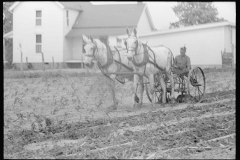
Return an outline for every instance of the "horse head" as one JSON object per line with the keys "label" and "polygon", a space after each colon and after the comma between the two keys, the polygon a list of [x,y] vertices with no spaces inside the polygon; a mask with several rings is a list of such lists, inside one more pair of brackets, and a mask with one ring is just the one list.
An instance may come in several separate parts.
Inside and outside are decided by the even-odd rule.
{"label": "horse head", "polygon": [[128,37],[125,41],[124,43],[127,50],[127,56],[130,61],[132,60],[133,56],[135,56],[137,53],[138,48],[139,44],[138,38],[137,35],[137,31],[134,27],[134,29],[131,35],[130,34],[128,29],[127,27],[126,31],[128,35]]}
{"label": "horse head", "polygon": [[84,35],[82,35],[83,39],[84,42],[86,43],[84,47],[86,53],[85,56],[84,63],[87,67],[92,68],[94,63],[93,64],[93,60],[96,58],[95,55],[97,50],[97,46],[95,41],[90,35],[90,38],[89,38]]}

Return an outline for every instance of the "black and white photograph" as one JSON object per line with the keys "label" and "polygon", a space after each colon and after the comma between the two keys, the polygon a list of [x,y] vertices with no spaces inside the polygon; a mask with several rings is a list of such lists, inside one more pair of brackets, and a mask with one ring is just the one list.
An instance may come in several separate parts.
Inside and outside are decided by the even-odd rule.
{"label": "black and white photograph", "polygon": [[236,159],[236,24],[236,2],[232,1],[201,1],[78,1],[4,1],[3,6],[3,35],[4,131],[4,159]]}

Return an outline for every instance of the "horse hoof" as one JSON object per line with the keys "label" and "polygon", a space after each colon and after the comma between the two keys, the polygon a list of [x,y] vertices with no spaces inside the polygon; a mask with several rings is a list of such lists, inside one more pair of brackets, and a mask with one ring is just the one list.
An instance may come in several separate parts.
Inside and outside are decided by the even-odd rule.
{"label": "horse hoof", "polygon": [[151,109],[151,111],[156,111],[158,109],[154,106],[152,106]]}
{"label": "horse hoof", "polygon": [[176,102],[175,98],[174,100],[173,98],[170,103],[173,104],[177,103]]}
{"label": "horse hoof", "polygon": [[115,105],[111,105],[109,108],[109,110],[117,110],[117,106]]}
{"label": "horse hoof", "polygon": [[134,104],[133,107],[134,108],[140,108],[141,106],[141,105],[137,103],[138,104]]}

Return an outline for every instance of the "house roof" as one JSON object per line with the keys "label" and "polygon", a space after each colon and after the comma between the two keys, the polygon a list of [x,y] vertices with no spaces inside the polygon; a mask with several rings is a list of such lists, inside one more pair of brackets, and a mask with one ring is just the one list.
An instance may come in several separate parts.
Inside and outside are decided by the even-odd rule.
{"label": "house roof", "polygon": [[87,6],[83,6],[83,12],[80,13],[78,17],[76,22],[73,26],[73,28],[77,28],[96,27],[107,27],[111,26],[111,27],[132,26],[137,26],[139,20],[143,11],[145,4],[137,4],[139,5],[133,4],[123,4],[121,5],[99,5]]}
{"label": "house roof", "polygon": [[73,9],[81,11],[83,10],[82,7],[83,6],[92,6],[94,5],[90,2],[83,2],[79,1],[81,2],[73,1],[74,2],[69,1],[65,2],[60,1],[57,3],[59,3],[64,6],[65,9]]}
{"label": "house roof", "polygon": [[[172,33],[188,31],[195,30],[210,28],[225,26],[231,26],[235,27],[236,26],[235,23],[227,22],[229,21],[225,21],[223,22],[219,22],[204,24],[197,25],[193,26],[189,26],[181,28],[170,29],[161,31],[155,31],[150,33],[138,35],[138,37],[144,37],[158,35],[164,34],[168,34]],[[127,38],[127,35],[121,35],[123,36],[118,36],[118,38],[123,39]]]}
{"label": "house roof", "polygon": [[[56,4],[58,4],[61,8],[66,9],[70,9],[82,11],[82,9],[81,5],[93,5],[89,2],[80,2],[72,1],[74,2],[67,1],[69,2],[58,1],[60,2],[56,1],[55,0]],[[9,11],[11,11],[21,2],[17,2],[13,3],[9,8]]]}
{"label": "house roof", "polygon": [[[146,4],[124,4],[118,5],[120,4],[114,5],[100,5],[86,6],[82,6],[83,10],[79,15],[74,24],[71,31],[69,32],[67,36],[70,37],[75,36],[79,36],[80,34],[93,35],[116,35],[125,34],[126,32],[126,28],[128,27],[130,28],[137,27],[139,21],[145,8],[147,7]],[[152,28],[154,30],[154,26],[150,18],[150,24]],[[149,12],[146,13],[149,14]],[[150,15],[147,16],[150,17]]]}

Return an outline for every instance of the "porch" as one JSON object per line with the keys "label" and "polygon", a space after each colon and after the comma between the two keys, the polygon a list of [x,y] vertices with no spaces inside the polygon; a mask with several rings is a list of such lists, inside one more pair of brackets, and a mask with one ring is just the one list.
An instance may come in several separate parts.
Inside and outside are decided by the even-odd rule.
{"label": "porch", "polygon": [[81,60],[69,60],[65,61],[66,64],[68,68],[85,68],[84,62],[83,59]]}

